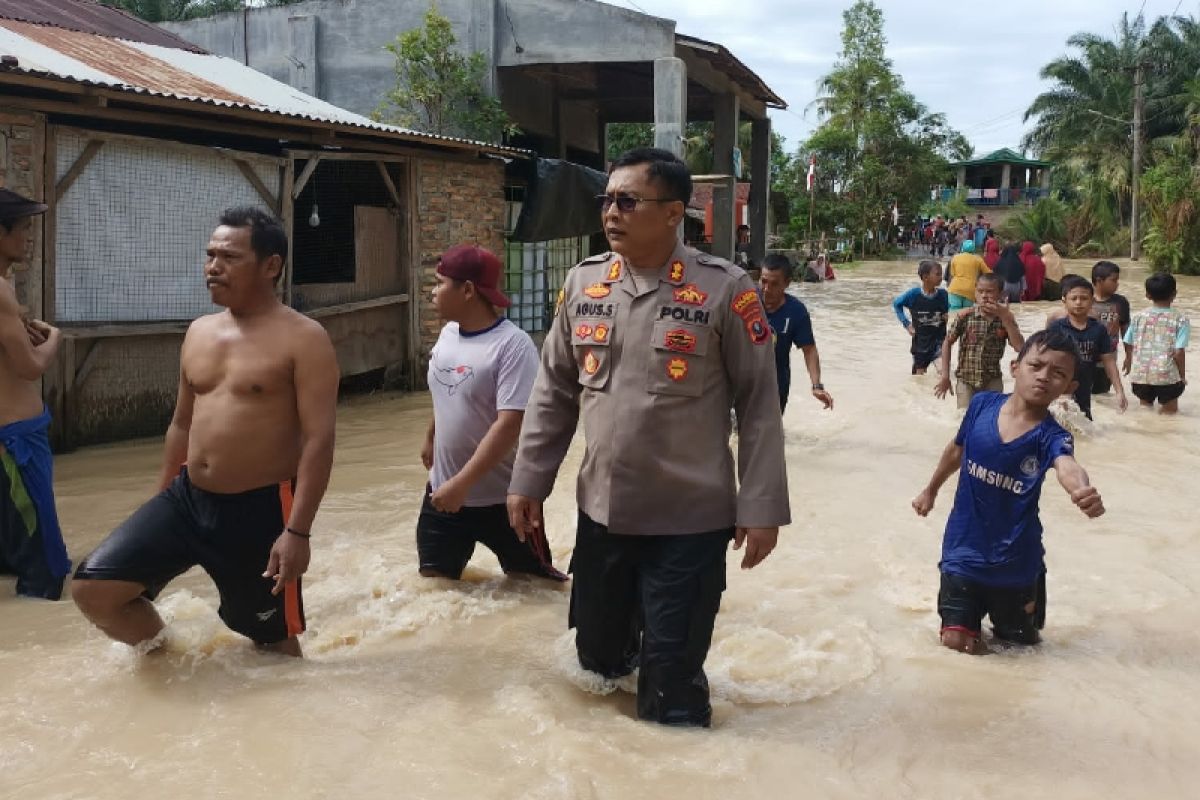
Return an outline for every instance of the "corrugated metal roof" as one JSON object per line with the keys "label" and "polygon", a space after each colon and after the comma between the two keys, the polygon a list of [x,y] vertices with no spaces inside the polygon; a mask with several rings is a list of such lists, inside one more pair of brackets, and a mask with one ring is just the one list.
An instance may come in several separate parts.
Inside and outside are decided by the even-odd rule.
{"label": "corrugated metal roof", "polygon": [[770,108],[787,109],[787,103],[772,90],[762,79],[721,44],[677,34],[675,43],[693,49],[703,58],[713,64],[715,68],[728,75],[747,89]]}
{"label": "corrugated metal roof", "polygon": [[247,109],[289,117],[367,129],[413,141],[473,147],[492,152],[527,155],[525,151],[482,142],[421,132],[380,123],[320,100],[231,59],[203,53],[0,18],[0,56],[16,57],[18,64],[0,69],[0,82],[6,72],[24,73],[144,95],[185,100],[220,107]]}
{"label": "corrugated metal roof", "polygon": [[5,19],[52,26],[65,29],[199,52],[204,52],[195,45],[137,17],[121,10],[101,5],[93,0],[0,0],[0,19]]}

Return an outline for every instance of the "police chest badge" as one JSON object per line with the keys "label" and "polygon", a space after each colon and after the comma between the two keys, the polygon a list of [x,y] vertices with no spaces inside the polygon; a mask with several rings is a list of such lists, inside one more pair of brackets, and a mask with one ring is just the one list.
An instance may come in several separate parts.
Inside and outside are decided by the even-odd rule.
{"label": "police chest badge", "polygon": [[609,326],[605,324],[600,324],[595,327],[593,335],[593,340],[598,343],[607,343],[610,330]]}
{"label": "police chest badge", "polygon": [[611,293],[611,288],[603,283],[595,283],[584,289],[584,294],[590,298],[599,299],[606,297]]}
{"label": "police chest badge", "polygon": [[599,360],[591,350],[588,350],[585,357],[583,367],[585,372],[589,375],[594,375],[599,370],[600,364]]}
{"label": "police chest badge", "polygon": [[585,341],[591,337],[593,333],[593,329],[592,326],[586,323],[581,323],[576,327],[575,332],[577,338]]}
{"label": "police chest badge", "polygon": [[680,357],[674,357],[668,361],[666,369],[667,375],[674,381],[678,382],[684,380],[688,374],[689,368],[687,360]]}
{"label": "police chest badge", "polygon": [[669,331],[665,334],[664,343],[667,349],[677,352],[688,353],[695,353],[697,342],[696,336],[681,328],[677,328]]}

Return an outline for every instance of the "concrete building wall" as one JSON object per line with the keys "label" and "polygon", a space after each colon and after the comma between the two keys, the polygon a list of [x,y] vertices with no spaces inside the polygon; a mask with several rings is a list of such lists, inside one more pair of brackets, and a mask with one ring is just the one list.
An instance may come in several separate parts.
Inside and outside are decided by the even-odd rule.
{"label": "concrete building wall", "polygon": [[504,223],[505,209],[503,165],[497,161],[466,162],[425,159],[419,163],[418,206],[418,229],[421,278],[417,300],[420,316],[420,376],[424,375],[425,366],[442,324],[428,299],[436,282],[436,268],[439,256],[452,246],[465,243],[478,244],[501,256],[504,251]]}
{"label": "concrete building wall", "polygon": [[[163,27],[211,52],[239,60],[260,71],[348,110],[369,116],[396,83],[393,55],[384,49],[403,31],[421,27],[428,4],[411,0],[312,0],[294,5],[234,12],[188,22],[164,23]],[[552,86],[532,78],[496,85],[495,68],[541,64],[646,61],[675,54],[675,23],[592,0],[437,0],[438,11],[451,21],[462,52],[483,52],[491,66],[492,86],[519,127],[538,135],[554,136]],[[597,118],[593,105],[568,102],[560,113],[567,146],[595,151],[598,147]]]}
{"label": "concrete building wall", "polygon": [[[395,84],[394,56],[383,48],[405,31],[421,27],[429,4],[410,0],[314,0],[293,5],[222,14],[210,18],[163,24],[164,28],[213,53],[235,59],[278,80],[303,89],[300,83],[314,87],[317,96],[335,105],[369,116]],[[494,63],[494,12],[492,0],[437,0],[438,11],[451,21],[462,52],[483,52]],[[317,19],[314,27],[315,45],[310,49],[288,20],[309,16]],[[314,70],[306,67],[302,79],[293,60],[314,50],[317,62]]]}

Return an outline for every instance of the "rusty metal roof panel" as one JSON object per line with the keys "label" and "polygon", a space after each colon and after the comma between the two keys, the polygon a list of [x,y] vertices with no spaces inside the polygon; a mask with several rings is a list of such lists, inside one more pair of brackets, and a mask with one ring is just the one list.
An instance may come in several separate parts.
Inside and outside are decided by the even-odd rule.
{"label": "rusty metal roof panel", "polygon": [[213,106],[254,110],[288,117],[339,124],[391,134],[410,140],[471,146],[486,151],[528,155],[525,151],[479,141],[426,133],[380,123],[313,97],[229,58],[140,42],[108,38],[98,35],[0,18],[0,56],[15,58],[17,63],[0,69],[0,80],[5,71],[38,75],[144,95],[193,101]]}
{"label": "rusty metal roof panel", "polygon": [[55,27],[102,36],[146,43],[198,52],[204,52],[195,45],[137,17],[122,10],[101,5],[93,0],[0,0],[0,19],[12,20]]}

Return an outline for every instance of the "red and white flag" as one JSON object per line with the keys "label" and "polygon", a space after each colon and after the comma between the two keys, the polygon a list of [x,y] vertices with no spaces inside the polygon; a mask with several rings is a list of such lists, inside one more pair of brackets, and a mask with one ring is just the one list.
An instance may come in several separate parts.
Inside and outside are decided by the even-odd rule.
{"label": "red and white flag", "polygon": [[815,184],[815,154],[810,157],[810,162],[807,174],[807,190],[812,192]]}

